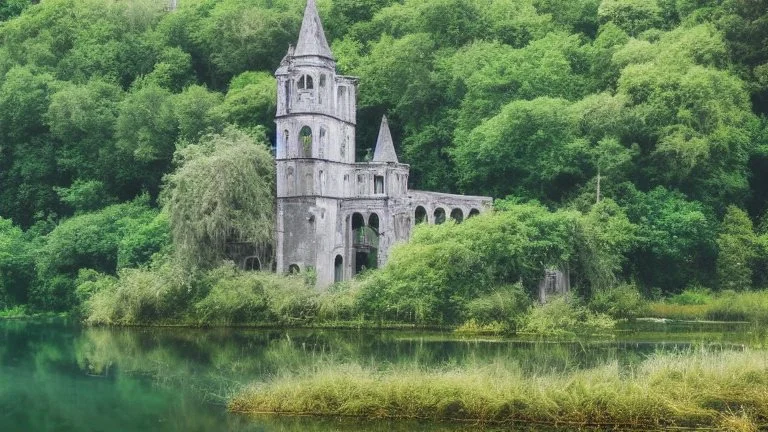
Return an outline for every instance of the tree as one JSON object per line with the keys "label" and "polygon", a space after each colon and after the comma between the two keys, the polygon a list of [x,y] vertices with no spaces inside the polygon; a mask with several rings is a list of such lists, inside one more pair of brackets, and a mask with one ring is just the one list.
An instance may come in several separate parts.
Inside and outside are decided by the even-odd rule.
{"label": "tree", "polygon": [[0,22],[1,22],[20,14],[21,12],[31,4],[31,0],[5,0],[0,6]]}
{"label": "tree", "polygon": [[734,206],[729,206],[723,219],[717,239],[718,248],[717,267],[718,282],[721,289],[746,290],[752,287],[753,268],[754,262],[758,255],[758,239],[753,229],[753,225],[746,212]]}
{"label": "tree", "polygon": [[617,190],[617,201],[625,208],[630,221],[638,226],[636,247],[628,254],[634,276],[645,289],[658,288],[667,293],[680,291],[689,284],[699,284],[708,286],[715,277],[713,270],[715,266],[717,224],[713,211],[700,202],[687,199],[683,194],[658,187],[648,192],[640,192],[633,185],[625,184]]}
{"label": "tree", "polygon": [[32,251],[32,244],[28,242],[22,230],[9,220],[0,217],[0,310],[8,307],[27,303],[30,286],[34,276],[34,263]]}
{"label": "tree", "polygon": [[220,134],[207,135],[194,144],[183,147],[176,154],[177,169],[165,179],[162,201],[168,214],[176,254],[185,269],[204,268],[214,266],[224,258],[225,247],[228,242],[247,242],[263,245],[271,244],[274,236],[274,164],[263,137],[253,137],[233,127],[229,127]]}
{"label": "tree", "polygon": [[594,205],[586,215],[580,219],[579,239],[578,244],[580,256],[579,262],[582,267],[583,278],[589,282],[592,294],[613,287],[618,284],[628,252],[635,246],[637,239],[637,226],[630,222],[623,209],[612,200],[606,199]]}
{"label": "tree", "polygon": [[275,79],[271,74],[263,72],[245,72],[233,78],[223,102],[216,110],[216,114],[220,120],[236,125],[244,129],[251,129],[260,126],[265,128],[271,137],[274,133],[274,118],[276,111],[277,97],[275,89],[277,85]]}
{"label": "tree", "polygon": [[566,151],[575,138],[575,118],[569,109],[571,105],[567,100],[548,98],[539,98],[529,101],[516,101],[505,106],[499,114],[478,126],[467,137],[457,143],[452,153],[458,169],[459,183],[466,191],[473,193],[485,192],[497,196],[514,195],[529,198],[557,200],[577,186],[585,177],[581,167],[574,163]]}

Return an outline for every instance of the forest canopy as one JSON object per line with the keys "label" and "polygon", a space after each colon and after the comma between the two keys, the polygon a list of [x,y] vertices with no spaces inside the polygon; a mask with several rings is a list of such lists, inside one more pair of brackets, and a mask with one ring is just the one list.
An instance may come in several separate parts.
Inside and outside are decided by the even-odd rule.
{"label": "forest canopy", "polygon": [[[357,147],[359,161],[374,144],[381,114],[388,114],[400,159],[411,165],[411,188],[494,196],[512,213],[487,224],[488,230],[528,208],[513,203],[530,203],[566,219],[578,212],[585,220],[607,208],[632,226],[633,240],[621,248],[607,280],[632,279],[647,292],[674,293],[692,284],[728,289],[767,285],[768,203],[768,0],[317,0],[340,73],[360,77]],[[238,146],[257,159],[249,174],[271,176],[264,157],[274,139],[275,81],[272,74],[299,31],[305,0],[180,0],[174,12],[164,0],[10,0],[0,4],[0,308],[30,302],[39,309],[65,309],[77,303],[78,273],[88,269],[115,276],[121,268],[148,266],[155,254],[167,254],[181,234],[160,195],[173,196],[190,165],[183,162],[195,149],[211,162],[225,163]],[[243,229],[263,241],[272,199],[264,189],[252,197],[253,225]],[[612,239],[581,228],[582,235],[611,244]],[[416,244],[442,235],[419,233]],[[576,257],[578,247],[569,243],[561,245]]]}

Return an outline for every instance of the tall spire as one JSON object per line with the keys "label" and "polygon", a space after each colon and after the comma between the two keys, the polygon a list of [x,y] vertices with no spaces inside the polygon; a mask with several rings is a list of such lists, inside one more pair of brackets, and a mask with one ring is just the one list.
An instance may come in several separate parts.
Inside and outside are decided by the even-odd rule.
{"label": "tall spire", "polygon": [[296,56],[318,56],[333,59],[316,6],[315,0],[308,0],[297,45],[294,54]]}
{"label": "tall spire", "polygon": [[374,162],[389,162],[398,163],[398,159],[395,151],[393,142],[386,115],[384,115],[382,120],[373,159]]}

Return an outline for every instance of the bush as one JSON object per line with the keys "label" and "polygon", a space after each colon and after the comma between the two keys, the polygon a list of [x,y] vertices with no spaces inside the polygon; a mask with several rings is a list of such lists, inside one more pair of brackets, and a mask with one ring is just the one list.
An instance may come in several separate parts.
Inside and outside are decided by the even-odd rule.
{"label": "bush", "polygon": [[524,333],[542,336],[564,336],[568,335],[604,333],[611,330],[615,325],[615,321],[606,314],[591,312],[575,297],[571,293],[554,298],[546,304],[532,306],[527,313],[520,317],[518,327],[518,333]]}
{"label": "bush", "polygon": [[[110,206],[97,212],[78,215],[62,222],[41,240],[45,242],[36,255],[37,278],[30,300],[33,307],[44,310],[63,311],[77,306],[77,297],[74,292],[79,269],[92,269],[101,273],[115,275],[122,242],[126,240],[126,245],[133,244],[128,239],[145,224],[151,224],[157,215],[157,211],[148,207],[148,198],[141,197],[133,202]],[[147,245],[141,246],[142,254],[133,254],[132,265],[144,264],[145,260],[142,256],[148,256],[162,248],[162,241],[155,238]]]}
{"label": "bush", "polygon": [[[165,263],[154,268],[140,269],[124,269],[119,272],[119,278],[111,284],[97,281],[96,283],[104,283],[105,287],[95,293],[86,302],[84,306],[86,321],[91,324],[111,324],[128,325],[173,322],[178,323],[191,304],[191,293],[178,269],[169,263]],[[88,289],[84,287],[80,291]]]}
{"label": "bush", "polygon": [[268,274],[271,279],[271,283],[265,285],[265,291],[267,295],[267,299],[270,310],[280,323],[288,324],[298,322],[304,322],[316,318],[319,306],[318,301],[319,294],[312,285],[308,285],[306,279],[301,275],[281,276],[283,275]]}
{"label": "bush", "polygon": [[469,301],[466,308],[466,316],[469,321],[473,320],[482,326],[496,322],[503,323],[512,323],[518,316],[526,311],[532,302],[524,290],[521,283],[512,285],[505,285],[489,293]]}
{"label": "bush", "polygon": [[[485,214],[466,220],[460,224],[448,222],[441,225],[419,226],[414,232],[410,242],[399,245],[392,250],[386,267],[368,277],[362,285],[361,307],[375,319],[426,324],[457,324],[464,321],[469,301],[493,294],[492,288],[521,281],[530,291],[536,287],[546,266],[568,262],[577,253],[573,234],[577,229],[579,213],[570,211],[551,212],[538,204],[507,205],[504,210]],[[473,307],[478,311],[483,308],[482,301]]]}
{"label": "bush", "polygon": [[320,295],[318,301],[318,319],[322,321],[351,321],[363,319],[363,314],[360,308],[360,284],[359,280],[352,280],[336,284],[330,287],[328,291]]}
{"label": "bush", "polygon": [[712,293],[710,289],[699,287],[691,287],[693,288],[688,288],[681,293],[670,297],[668,301],[673,304],[682,305],[703,305],[711,303],[713,299]]}
{"label": "bush", "polygon": [[248,275],[238,275],[231,278],[218,281],[204,299],[195,304],[196,319],[202,324],[224,324],[268,322],[271,318],[268,307],[264,286],[264,281],[262,275],[246,274]]}
{"label": "bush", "polygon": [[648,305],[646,301],[635,286],[630,284],[625,284],[619,286],[599,291],[594,295],[589,304],[590,310],[599,313],[604,313],[615,319],[634,319],[648,312]]}

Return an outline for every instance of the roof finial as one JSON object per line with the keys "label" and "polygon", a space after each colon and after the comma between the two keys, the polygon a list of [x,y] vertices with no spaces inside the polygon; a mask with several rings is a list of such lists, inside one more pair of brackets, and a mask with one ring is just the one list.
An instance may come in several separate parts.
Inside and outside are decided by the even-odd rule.
{"label": "roof finial", "polygon": [[388,162],[399,163],[394,147],[393,141],[389,127],[386,115],[384,115],[381,124],[373,159],[374,162]]}
{"label": "roof finial", "polygon": [[298,42],[294,54],[296,56],[318,56],[333,59],[316,6],[315,0],[308,0],[304,15]]}

